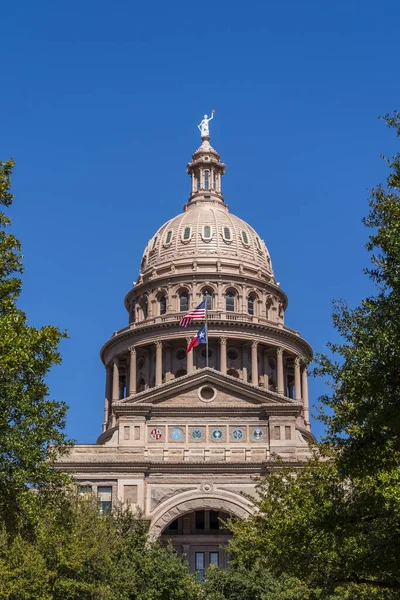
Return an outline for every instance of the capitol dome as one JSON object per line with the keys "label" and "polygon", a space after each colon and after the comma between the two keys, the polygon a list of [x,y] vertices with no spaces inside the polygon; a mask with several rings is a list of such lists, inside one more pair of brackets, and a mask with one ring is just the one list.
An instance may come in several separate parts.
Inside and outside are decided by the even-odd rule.
{"label": "capitol dome", "polygon": [[186,205],[184,212],[165,223],[150,240],[144,252],[141,264],[141,271],[144,275],[147,271],[175,261],[184,260],[192,257],[200,261],[204,259],[213,259],[236,261],[238,268],[240,263],[256,266],[270,276],[273,275],[269,253],[264,242],[253,228],[243,220],[229,212],[229,207],[220,201],[204,199],[200,201],[191,202]]}
{"label": "capitol dome", "polygon": [[242,274],[247,271],[266,281],[274,281],[270,256],[265,243],[250,225],[229,211],[229,206],[224,202],[221,186],[221,179],[226,166],[220,161],[220,157],[206,137],[192,157],[192,162],[188,164],[187,171],[192,179],[192,188],[190,197],[182,213],[163,224],[147,244],[141,262],[138,284],[150,276],[155,277],[169,269],[179,269],[185,264],[191,264],[194,271],[201,270],[203,266],[212,271],[228,270],[228,272]]}

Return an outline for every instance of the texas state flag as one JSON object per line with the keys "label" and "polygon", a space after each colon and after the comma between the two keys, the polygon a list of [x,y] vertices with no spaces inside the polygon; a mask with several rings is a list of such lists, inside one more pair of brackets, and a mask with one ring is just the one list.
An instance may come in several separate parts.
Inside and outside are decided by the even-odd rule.
{"label": "texas state flag", "polygon": [[207,342],[207,332],[205,324],[197,333],[195,336],[190,342],[187,348],[186,353],[187,355],[192,349],[192,348],[196,347],[201,344],[206,344]]}

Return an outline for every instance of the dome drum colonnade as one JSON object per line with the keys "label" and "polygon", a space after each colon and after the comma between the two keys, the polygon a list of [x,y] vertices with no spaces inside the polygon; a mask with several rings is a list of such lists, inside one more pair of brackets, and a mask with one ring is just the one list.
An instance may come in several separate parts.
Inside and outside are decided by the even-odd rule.
{"label": "dome drum colonnade", "polygon": [[113,403],[195,371],[205,366],[205,348],[186,355],[185,349],[197,326],[185,330],[178,326],[181,315],[201,302],[207,293],[209,341],[209,366],[259,387],[302,402],[305,428],[309,429],[307,365],[312,350],[299,334],[284,325],[284,312],[287,306],[287,298],[275,280],[269,254],[265,244],[248,224],[229,212],[222,195],[221,180],[225,166],[205,135],[187,170],[192,179],[191,195],[181,214],[164,224],[149,242],[143,255],[138,279],[124,300],[129,316],[129,325],[114,334],[100,352],[106,368],[106,384],[103,431],[117,423],[112,409]]}

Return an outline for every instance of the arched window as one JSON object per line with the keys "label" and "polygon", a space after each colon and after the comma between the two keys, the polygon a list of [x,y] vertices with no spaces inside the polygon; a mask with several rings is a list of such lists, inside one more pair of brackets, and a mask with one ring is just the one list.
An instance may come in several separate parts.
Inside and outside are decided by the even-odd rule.
{"label": "arched window", "polygon": [[182,291],[179,295],[179,308],[180,312],[184,312],[188,311],[189,307],[189,295],[187,291]]}
{"label": "arched window", "polygon": [[147,296],[143,296],[140,302],[140,307],[142,311],[142,316],[144,320],[147,319],[148,315],[148,301]]}
{"label": "arched window", "polygon": [[205,287],[202,291],[203,300],[204,298],[206,301],[206,309],[209,310],[213,310],[213,306],[214,302],[213,303],[214,298],[213,291]]}
{"label": "arched window", "polygon": [[271,309],[273,305],[273,301],[271,297],[268,297],[266,301],[266,318],[270,320],[272,320],[272,316],[270,313]]}
{"label": "arched window", "polygon": [[155,236],[154,241],[153,239],[152,250],[156,249],[155,248],[157,243],[158,236]]}
{"label": "arched window", "polygon": [[226,311],[234,312],[235,310],[235,293],[232,291],[228,291],[226,294]]}
{"label": "arched window", "polygon": [[204,188],[205,190],[209,190],[210,185],[209,182],[209,175],[210,175],[208,170],[204,171]]}
{"label": "arched window", "polygon": [[198,176],[197,175],[196,180],[197,186],[196,184],[197,190],[200,190],[200,177]]}
{"label": "arched window", "polygon": [[248,298],[248,314],[250,315],[254,315],[255,313],[255,299],[253,296],[249,295]]}
{"label": "arched window", "polygon": [[159,299],[159,305],[160,315],[164,315],[166,313],[167,307],[167,300],[165,295],[162,295]]}
{"label": "arched window", "polygon": [[164,244],[166,245],[166,246],[170,244],[172,240],[172,230],[169,230],[166,235]]}

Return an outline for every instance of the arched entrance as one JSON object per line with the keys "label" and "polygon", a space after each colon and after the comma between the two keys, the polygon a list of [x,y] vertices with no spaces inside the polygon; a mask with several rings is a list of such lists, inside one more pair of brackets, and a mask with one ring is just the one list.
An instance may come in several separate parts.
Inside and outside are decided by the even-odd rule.
{"label": "arched entrance", "polygon": [[166,542],[171,541],[178,554],[186,554],[192,572],[197,571],[201,577],[203,570],[211,564],[227,567],[227,558],[225,548],[231,536],[224,523],[232,516],[244,519],[251,515],[256,507],[246,498],[230,492],[223,492],[219,494],[215,493],[202,497],[182,494],[180,501],[176,498],[166,502],[163,511],[161,506],[152,520],[150,532],[153,537],[157,537]]}
{"label": "arched entrance", "polygon": [[224,523],[233,515],[220,511],[203,509],[190,512],[178,517],[165,528],[160,538],[163,543],[171,542],[178,555],[186,554],[191,572],[197,572],[201,578],[204,570],[212,564],[223,568],[227,567],[227,558],[225,549],[231,537],[231,534]]}

